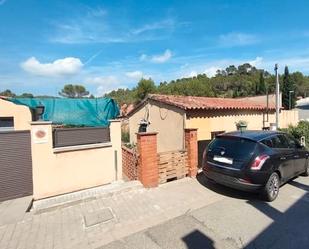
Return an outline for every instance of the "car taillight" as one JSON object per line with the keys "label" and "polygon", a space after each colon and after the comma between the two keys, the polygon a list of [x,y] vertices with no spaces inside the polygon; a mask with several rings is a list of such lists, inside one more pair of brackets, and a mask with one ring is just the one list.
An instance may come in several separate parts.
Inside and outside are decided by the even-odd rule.
{"label": "car taillight", "polygon": [[257,157],[256,157],[251,166],[251,169],[254,170],[260,170],[263,165],[268,158],[269,160],[269,156],[267,155],[261,155]]}

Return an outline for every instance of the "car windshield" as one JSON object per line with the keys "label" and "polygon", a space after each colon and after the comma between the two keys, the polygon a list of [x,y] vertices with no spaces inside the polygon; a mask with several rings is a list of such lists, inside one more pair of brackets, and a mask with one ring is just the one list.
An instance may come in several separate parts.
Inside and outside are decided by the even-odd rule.
{"label": "car windshield", "polygon": [[235,160],[239,160],[242,161],[246,160],[251,157],[254,151],[256,144],[255,142],[247,139],[236,137],[217,137],[213,142],[209,144],[208,151],[209,152],[213,153],[214,155],[218,155],[231,158]]}

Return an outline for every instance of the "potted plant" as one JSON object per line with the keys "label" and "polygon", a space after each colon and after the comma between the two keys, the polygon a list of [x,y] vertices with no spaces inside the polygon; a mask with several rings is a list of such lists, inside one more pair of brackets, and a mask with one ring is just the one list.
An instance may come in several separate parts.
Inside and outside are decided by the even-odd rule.
{"label": "potted plant", "polygon": [[236,124],[237,130],[242,131],[246,130],[247,129],[247,125],[248,125],[247,121],[241,120],[235,123]]}

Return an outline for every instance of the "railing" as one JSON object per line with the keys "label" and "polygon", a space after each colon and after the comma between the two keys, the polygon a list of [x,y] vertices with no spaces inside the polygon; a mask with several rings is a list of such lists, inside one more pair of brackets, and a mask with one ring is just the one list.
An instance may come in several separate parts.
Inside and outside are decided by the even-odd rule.
{"label": "railing", "polygon": [[109,128],[95,127],[83,127],[81,128],[54,128],[53,131],[53,147],[55,148],[71,146],[83,145],[90,144],[105,143],[110,142],[110,132]]}

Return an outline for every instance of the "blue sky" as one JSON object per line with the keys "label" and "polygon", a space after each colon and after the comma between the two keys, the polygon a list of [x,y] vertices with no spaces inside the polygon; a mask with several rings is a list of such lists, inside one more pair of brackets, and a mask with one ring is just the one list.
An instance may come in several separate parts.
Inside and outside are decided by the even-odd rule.
{"label": "blue sky", "polygon": [[309,1],[259,0],[209,1],[145,1],[129,0],[125,1],[21,0],[0,0],[0,91],[8,88],[17,93],[27,92],[56,95],[63,85],[69,83],[83,83],[96,97],[119,87],[133,87],[141,77],[151,77],[157,82],[205,73],[209,76],[213,76],[217,69],[233,64],[237,65],[248,62],[258,67],[273,70],[274,63],[279,63],[280,70],[287,64],[292,72],[298,70],[309,75]]}

